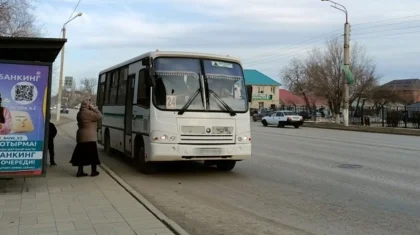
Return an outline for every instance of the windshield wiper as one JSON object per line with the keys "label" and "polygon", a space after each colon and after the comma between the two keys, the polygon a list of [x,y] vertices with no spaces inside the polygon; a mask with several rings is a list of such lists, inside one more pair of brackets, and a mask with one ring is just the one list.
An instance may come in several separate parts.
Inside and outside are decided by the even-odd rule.
{"label": "windshield wiper", "polygon": [[200,88],[198,88],[196,92],[194,94],[181,109],[178,113],[178,115],[183,115],[183,114],[188,108],[194,100],[198,95],[199,94],[201,93],[202,89]]}
{"label": "windshield wiper", "polygon": [[213,97],[213,98],[221,103],[224,108],[225,108],[227,112],[228,111],[231,116],[235,116],[236,114],[236,112],[217,95],[213,90],[209,89],[209,93],[214,96]]}

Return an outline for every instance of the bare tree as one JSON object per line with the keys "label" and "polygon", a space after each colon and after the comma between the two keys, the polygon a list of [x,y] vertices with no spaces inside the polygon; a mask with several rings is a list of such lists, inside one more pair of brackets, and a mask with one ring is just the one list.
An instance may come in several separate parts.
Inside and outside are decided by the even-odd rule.
{"label": "bare tree", "polygon": [[343,58],[343,49],[337,45],[338,40],[333,40],[327,41],[327,49],[324,51],[318,48],[313,49],[310,53],[307,61],[308,77],[312,82],[313,86],[312,87],[313,91],[318,95],[325,97],[328,101],[329,107],[333,113],[337,123],[339,123],[339,115],[342,104],[343,96],[343,79],[342,81],[343,74],[342,70]]}
{"label": "bare tree", "polygon": [[33,4],[33,0],[0,0],[0,36],[21,37],[25,37],[40,36],[41,32],[39,28],[35,24],[35,17],[31,11],[34,9]]}
{"label": "bare tree", "polygon": [[[344,83],[343,79],[344,49],[340,39],[335,38],[327,41],[325,50],[323,50],[316,48],[311,51],[306,62],[307,72],[307,76],[310,82],[314,94],[324,97],[328,100],[329,106],[335,117],[338,124],[340,122],[339,117],[340,111],[343,104],[344,95],[343,90]],[[350,90],[350,105],[357,99],[367,95],[376,84],[378,79],[375,66],[372,58],[369,57],[363,47],[356,43],[352,44],[350,68],[354,76],[354,83]]]}
{"label": "bare tree", "polygon": [[373,103],[373,106],[377,108],[381,108],[391,103],[395,103],[400,101],[402,99],[401,98],[397,91],[395,87],[388,88],[378,86],[373,89],[371,93],[368,97]]}
{"label": "bare tree", "polygon": [[372,93],[373,89],[377,87],[378,83],[379,77],[376,73],[376,66],[373,58],[366,53],[366,49],[359,44],[355,42],[352,47],[350,61],[350,69],[354,76],[354,84],[350,88],[350,97],[349,101],[351,105],[356,99],[358,104],[361,98],[366,98]]}
{"label": "bare tree", "polygon": [[95,88],[97,85],[97,79],[95,78],[85,78],[81,80],[81,91],[85,93],[90,95],[94,95],[96,92]]}
{"label": "bare tree", "polygon": [[307,108],[309,111],[311,108],[311,104],[310,97],[313,91],[311,85],[311,79],[309,79],[306,66],[303,61],[298,60],[294,58],[281,72],[281,76],[284,84],[290,91],[303,97]]}

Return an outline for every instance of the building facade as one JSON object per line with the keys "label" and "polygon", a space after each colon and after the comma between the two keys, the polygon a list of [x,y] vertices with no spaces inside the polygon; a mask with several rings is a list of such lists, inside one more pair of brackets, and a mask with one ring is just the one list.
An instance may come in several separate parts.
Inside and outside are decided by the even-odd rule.
{"label": "building facade", "polygon": [[[297,110],[300,110],[307,109],[307,104],[303,96],[300,96],[293,93],[285,89],[280,89],[279,92],[280,105],[284,108],[293,108]],[[329,108],[328,104],[328,100],[322,97],[308,96],[308,100],[311,107],[311,108],[315,107],[317,109],[324,108],[328,109]]]}
{"label": "building facade", "polygon": [[66,91],[70,92],[75,90],[76,86],[75,82],[73,78],[74,77],[68,76],[66,76],[64,80],[64,84],[63,89]]}
{"label": "building facade", "polygon": [[396,93],[400,98],[401,102],[405,103],[406,104],[410,104],[420,102],[420,79],[415,78],[413,79],[404,79],[394,80],[383,85],[381,87],[389,90]]}
{"label": "building facade", "polygon": [[253,88],[252,101],[249,108],[254,109],[261,109],[266,108],[270,109],[271,108],[276,109],[279,105],[279,89],[281,84],[257,70],[246,69],[244,70],[246,85],[252,85]]}

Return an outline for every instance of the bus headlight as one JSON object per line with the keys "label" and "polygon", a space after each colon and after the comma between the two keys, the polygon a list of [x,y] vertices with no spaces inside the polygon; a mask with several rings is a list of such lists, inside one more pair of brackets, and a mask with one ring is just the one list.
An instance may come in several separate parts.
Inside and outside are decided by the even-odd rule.
{"label": "bus headlight", "polygon": [[243,135],[237,135],[237,142],[240,143],[247,143],[251,142],[251,139],[250,135],[246,134],[241,134]]}
{"label": "bus headlight", "polygon": [[176,135],[169,133],[162,132],[158,131],[157,131],[153,133],[152,132],[151,139],[153,142],[170,143],[176,143],[177,137],[176,139]]}
{"label": "bus headlight", "polygon": [[238,141],[245,141],[249,138],[245,135],[244,136],[240,136],[238,137]]}

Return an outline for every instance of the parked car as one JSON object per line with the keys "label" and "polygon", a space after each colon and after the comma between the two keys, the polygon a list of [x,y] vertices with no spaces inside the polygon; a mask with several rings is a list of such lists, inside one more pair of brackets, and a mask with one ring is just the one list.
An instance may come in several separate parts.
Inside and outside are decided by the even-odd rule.
{"label": "parked car", "polygon": [[299,115],[303,117],[305,119],[303,120],[308,120],[312,119],[312,115],[308,112],[306,111],[302,111],[298,113],[300,114]]}
{"label": "parked car", "polygon": [[266,116],[270,116],[273,112],[274,111],[266,110],[262,110],[257,113],[253,114],[252,118],[254,122],[261,120],[262,120],[262,118]]}
{"label": "parked car", "polygon": [[60,113],[70,114],[69,113],[69,109],[68,108],[63,106],[64,107],[61,107]]}
{"label": "parked car", "polygon": [[262,120],[262,124],[265,126],[272,125],[276,125],[279,127],[290,126],[294,126],[295,128],[299,128],[303,123],[303,117],[291,111],[277,111],[272,114],[273,115],[263,117]]}

